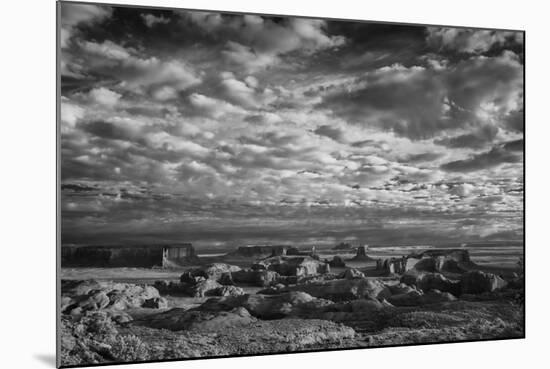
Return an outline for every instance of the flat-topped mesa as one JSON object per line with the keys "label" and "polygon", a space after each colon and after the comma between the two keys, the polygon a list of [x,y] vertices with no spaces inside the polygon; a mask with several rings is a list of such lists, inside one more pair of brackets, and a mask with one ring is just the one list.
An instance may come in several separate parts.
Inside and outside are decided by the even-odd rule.
{"label": "flat-topped mesa", "polygon": [[444,271],[448,272],[461,273],[471,269],[475,269],[476,265],[470,259],[468,250],[462,249],[431,249],[424,251],[418,252],[405,256],[377,260],[377,265],[376,269],[384,271],[390,274],[402,274],[412,269],[430,272],[440,272]]}
{"label": "flat-topped mesa", "polygon": [[116,245],[84,246],[63,246],[61,266],[64,267],[143,267],[147,268],[154,267],[161,267],[168,268],[196,264],[200,261],[191,243],[181,243],[179,244],[153,245],[134,245],[136,246]]}
{"label": "flat-topped mesa", "polygon": [[409,255],[406,261],[405,270],[416,269],[428,271],[443,271],[459,273],[474,269],[477,267],[475,263],[471,261],[468,250],[462,249],[433,249]]}
{"label": "flat-topped mesa", "polygon": [[242,246],[231,252],[229,254],[233,256],[252,257],[250,258],[257,257],[281,256],[290,255],[295,255],[299,254],[299,250],[293,246],[283,245],[254,245],[252,246]]}

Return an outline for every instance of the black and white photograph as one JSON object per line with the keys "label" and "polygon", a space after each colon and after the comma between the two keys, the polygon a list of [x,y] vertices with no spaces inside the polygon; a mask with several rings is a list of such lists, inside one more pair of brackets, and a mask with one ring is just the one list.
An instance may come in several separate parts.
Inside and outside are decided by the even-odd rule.
{"label": "black and white photograph", "polygon": [[275,354],[525,338],[525,121],[525,34],[524,30],[480,28],[153,7],[57,2],[58,176],[57,366],[66,367]]}

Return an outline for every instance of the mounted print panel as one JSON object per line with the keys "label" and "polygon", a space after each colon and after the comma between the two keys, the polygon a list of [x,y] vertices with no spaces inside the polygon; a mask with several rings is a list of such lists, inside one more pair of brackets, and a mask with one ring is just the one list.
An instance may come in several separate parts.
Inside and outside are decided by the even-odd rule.
{"label": "mounted print panel", "polygon": [[175,9],[58,2],[59,149],[58,364],[63,367],[139,362],[517,338],[524,338],[524,31],[514,31]]}

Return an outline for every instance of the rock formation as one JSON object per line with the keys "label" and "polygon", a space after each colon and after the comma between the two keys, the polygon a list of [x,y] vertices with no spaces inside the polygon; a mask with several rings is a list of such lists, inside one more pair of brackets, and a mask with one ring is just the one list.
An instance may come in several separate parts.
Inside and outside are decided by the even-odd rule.
{"label": "rock formation", "polygon": [[373,261],[374,259],[368,256],[366,252],[367,252],[368,246],[359,246],[357,249],[356,256],[355,256],[350,260],[357,261]]}
{"label": "rock formation", "polygon": [[508,283],[503,279],[496,275],[491,273],[487,273],[480,271],[471,271],[462,275],[461,280],[461,287],[462,293],[471,294],[477,294],[487,292],[492,292],[506,287]]}
{"label": "rock formation", "polygon": [[342,268],[346,266],[345,262],[343,260],[340,256],[336,255],[337,256],[334,256],[332,260],[328,263],[330,267],[337,268]]}
{"label": "rock formation", "polygon": [[335,301],[354,300],[352,299],[371,298],[382,299],[391,296],[390,290],[380,280],[372,280],[364,278],[358,279],[336,279],[332,280],[306,283],[287,287],[285,291],[300,291],[305,292],[315,297],[327,299]]}

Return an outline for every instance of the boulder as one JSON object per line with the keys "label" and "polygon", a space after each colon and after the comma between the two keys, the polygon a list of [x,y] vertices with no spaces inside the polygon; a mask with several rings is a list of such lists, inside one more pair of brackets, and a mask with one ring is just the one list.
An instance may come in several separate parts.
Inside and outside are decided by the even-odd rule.
{"label": "boulder", "polygon": [[335,301],[354,300],[352,299],[371,298],[382,299],[391,296],[390,290],[379,280],[372,280],[364,278],[358,279],[338,279],[300,284],[286,288],[286,291],[303,291],[315,297],[327,299]]}
{"label": "boulder", "polygon": [[333,267],[340,268],[347,266],[341,257],[336,255],[337,256],[334,256],[332,260],[328,263],[330,267],[335,268]]}
{"label": "boulder", "polygon": [[147,316],[141,319],[132,321],[132,325],[144,326],[157,329],[167,329],[173,331],[210,331],[250,325],[256,321],[244,307],[237,307],[228,311],[208,311],[188,310],[177,308],[161,313]]}
{"label": "boulder", "polygon": [[309,256],[275,256],[262,260],[260,264],[264,264],[267,270],[276,272],[282,276],[293,276],[302,277],[314,275],[323,274],[330,272],[330,266],[327,264]]}
{"label": "boulder", "polygon": [[446,292],[442,292],[438,290],[432,290],[426,293],[423,293],[419,291],[414,290],[409,292],[393,295],[386,300],[394,306],[414,306],[430,304],[452,301],[457,299],[451,294]]}
{"label": "boulder", "polygon": [[404,283],[401,283],[393,285],[388,285],[388,287],[392,295],[408,293],[416,290],[415,288],[408,285]]}
{"label": "boulder", "polygon": [[347,269],[338,276],[338,278],[345,279],[350,279],[365,278],[365,277],[364,273],[361,272],[356,269],[352,268],[351,269]]}
{"label": "boulder", "polygon": [[267,287],[278,282],[279,275],[277,272],[268,270],[240,270],[231,274],[232,278],[235,283],[239,283],[256,286],[263,287]]}
{"label": "boulder", "polygon": [[418,258],[412,257],[409,256],[406,261],[405,266],[405,272],[406,272],[414,268],[414,266],[422,259]]}
{"label": "boulder", "polygon": [[410,286],[414,286],[423,291],[426,292],[433,289],[439,290],[444,292],[448,292],[456,296],[461,295],[461,289],[460,282],[447,279],[444,275],[437,273],[422,272],[412,268],[401,277],[400,282]]}
{"label": "boulder", "polygon": [[239,287],[233,286],[222,286],[212,291],[207,295],[212,296],[237,296],[244,295],[245,293],[243,289]]}
{"label": "boulder", "polygon": [[413,268],[419,271],[430,272],[435,272],[436,270],[436,263],[435,259],[430,257],[426,257],[421,259],[414,264]]}
{"label": "boulder", "polygon": [[84,310],[97,310],[106,308],[110,304],[110,300],[106,293],[100,290],[93,290],[88,293],[87,298],[81,300],[77,305]]}
{"label": "boulder", "polygon": [[162,297],[156,297],[144,301],[142,305],[143,308],[154,308],[152,309],[166,308],[168,307],[168,303],[166,299]]}
{"label": "boulder", "polygon": [[469,294],[478,294],[486,292],[491,292],[507,287],[507,282],[503,279],[496,275],[491,273],[487,273],[480,271],[471,271],[463,274],[461,278],[461,289],[462,293]]}
{"label": "boulder", "polygon": [[464,249],[435,249],[425,251],[419,254],[413,254],[408,256],[406,261],[405,270],[407,271],[414,268],[421,271],[436,272],[440,272],[463,273],[471,269],[476,267],[475,263],[471,262],[469,252]]}
{"label": "boulder", "polygon": [[222,284],[227,286],[234,285],[234,281],[231,273],[223,273],[220,277],[218,281],[218,283]]}
{"label": "boulder", "polygon": [[296,316],[307,312],[316,310],[332,304],[331,301],[315,298],[308,294],[303,292],[287,292],[276,295],[245,295],[234,297],[224,297],[217,299],[209,299],[195,310],[202,311],[229,311],[238,307],[244,307],[254,316],[261,319],[280,319],[291,315]]}
{"label": "boulder", "polygon": [[158,290],[151,286],[143,286],[127,284],[119,284],[119,286],[115,286],[108,294],[110,301],[110,306],[115,309],[122,310],[129,308],[141,307],[146,300],[160,297]]}
{"label": "boulder", "polygon": [[193,269],[185,272],[180,276],[180,281],[186,283],[195,283],[199,281],[197,278],[211,279],[215,281],[219,281],[223,275],[241,270],[241,268],[237,266],[232,265],[223,263],[213,263],[200,268]]}
{"label": "boulder", "polygon": [[217,295],[217,290],[223,286],[212,279],[206,279],[193,285],[189,285],[189,295],[195,297],[199,297],[212,296]]}
{"label": "boulder", "polygon": [[[117,310],[124,310],[130,308],[135,308],[142,307],[145,301],[156,298],[160,298],[159,291],[152,286],[121,283],[88,281],[74,281],[70,285],[63,293],[62,300],[62,312],[67,314],[78,315],[84,312],[88,311],[108,309]],[[89,289],[92,285],[96,289]],[[72,293],[74,295],[64,295]],[[78,295],[83,292],[86,293]]]}

